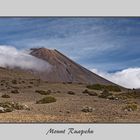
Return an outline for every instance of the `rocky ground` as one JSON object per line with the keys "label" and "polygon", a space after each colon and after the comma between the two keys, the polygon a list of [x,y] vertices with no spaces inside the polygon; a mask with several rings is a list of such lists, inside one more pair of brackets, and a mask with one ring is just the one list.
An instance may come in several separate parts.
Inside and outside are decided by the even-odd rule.
{"label": "rocky ground", "polygon": [[140,108],[139,110],[140,103],[140,99],[139,94],[134,91],[128,91],[114,92],[103,90],[99,90],[91,89],[87,88],[85,84],[57,83],[50,83],[44,82],[36,78],[31,77],[26,79],[22,78],[14,79],[8,78],[6,80],[4,76],[0,81],[0,122],[93,122],[91,123],[97,122],[101,123],[106,122],[140,122]]}

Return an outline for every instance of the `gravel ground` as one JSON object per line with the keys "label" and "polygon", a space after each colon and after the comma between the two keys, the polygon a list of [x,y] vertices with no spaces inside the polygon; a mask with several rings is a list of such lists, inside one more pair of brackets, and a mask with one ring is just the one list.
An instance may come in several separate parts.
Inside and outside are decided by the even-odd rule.
{"label": "gravel ground", "polygon": [[[0,102],[10,101],[18,102],[26,105],[31,109],[29,110],[16,110],[12,112],[6,113],[0,113],[0,122],[89,122],[96,123],[94,122],[100,123],[107,122],[111,123],[116,122],[140,122],[140,109],[139,111],[140,99],[136,99],[130,100],[137,103],[138,109],[134,111],[124,111],[122,107],[126,106],[126,101],[124,100],[110,100],[102,98],[100,98],[97,96],[91,96],[87,94],[81,93],[86,89],[86,85],[76,84],[67,84],[53,83],[49,83],[43,82],[38,85],[35,84],[35,81],[31,82],[30,80],[25,80],[25,83],[19,84],[14,85],[18,88],[19,94],[14,94],[10,91],[14,89],[10,85],[8,90],[1,87],[0,92],[0,96],[4,94],[6,94],[10,95],[10,98],[4,98],[0,97]],[[57,101],[52,103],[44,104],[36,104],[36,101],[41,99],[47,96],[51,96],[55,97]],[[50,95],[42,95],[34,91],[36,91],[37,90],[45,90],[43,91],[51,90],[51,91]],[[84,107],[88,107],[92,108],[92,112],[85,112],[81,111]],[[72,95],[68,94],[68,91],[72,91],[76,94]],[[98,94],[102,91],[94,91]]]}

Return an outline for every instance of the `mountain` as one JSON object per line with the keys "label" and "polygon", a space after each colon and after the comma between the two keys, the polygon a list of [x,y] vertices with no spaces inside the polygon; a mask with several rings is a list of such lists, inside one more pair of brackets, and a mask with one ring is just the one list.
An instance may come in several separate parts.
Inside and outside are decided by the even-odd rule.
{"label": "mountain", "polygon": [[95,84],[100,83],[98,84],[103,84],[108,85],[113,84],[113,83],[99,76],[80,65],[75,62],[57,50],[52,50],[45,48],[32,48],[30,54],[33,56],[43,60],[47,62],[51,65],[51,69],[48,73],[48,71],[38,72],[40,71],[36,72],[36,76],[37,74],[40,78],[49,82],[67,82],[78,83]]}

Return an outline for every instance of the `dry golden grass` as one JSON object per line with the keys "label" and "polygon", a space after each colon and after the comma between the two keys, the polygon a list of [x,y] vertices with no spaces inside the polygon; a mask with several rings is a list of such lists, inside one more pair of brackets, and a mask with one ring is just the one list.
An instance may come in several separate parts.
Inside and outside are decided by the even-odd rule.
{"label": "dry golden grass", "polygon": [[34,115],[13,114],[8,113],[4,114],[0,114],[0,122],[18,122],[16,123],[20,122],[18,123],[23,122],[34,122],[39,123],[44,122],[48,123],[46,122],[94,122],[95,116],[89,116],[88,114],[84,113],[82,113],[77,115],[75,114],[74,116],[74,114],[66,116],[64,116],[58,115],[60,116],[52,115],[46,115],[38,114]]}

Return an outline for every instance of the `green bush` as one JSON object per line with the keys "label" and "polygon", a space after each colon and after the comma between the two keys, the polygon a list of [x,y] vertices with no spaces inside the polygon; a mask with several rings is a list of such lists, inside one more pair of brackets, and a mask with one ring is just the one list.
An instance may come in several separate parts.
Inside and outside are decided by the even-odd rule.
{"label": "green bush", "polygon": [[98,84],[95,84],[91,85],[87,85],[87,88],[91,89],[100,90],[104,90],[105,89],[110,91],[119,92],[121,91],[120,87],[115,85],[104,85]]}
{"label": "green bush", "polygon": [[6,94],[5,94],[0,97],[4,98],[10,98],[10,96]]}
{"label": "green bush", "polygon": [[55,98],[51,96],[46,96],[48,97],[45,97],[42,99],[38,101],[36,101],[36,104],[44,104],[49,103],[56,102],[56,99]]}
{"label": "green bush", "polygon": [[49,95],[51,92],[51,90],[46,91],[42,90],[38,90],[34,91],[42,95]]}

